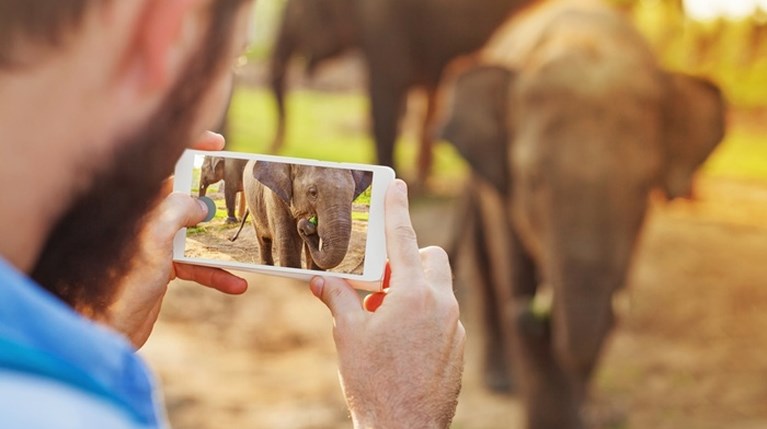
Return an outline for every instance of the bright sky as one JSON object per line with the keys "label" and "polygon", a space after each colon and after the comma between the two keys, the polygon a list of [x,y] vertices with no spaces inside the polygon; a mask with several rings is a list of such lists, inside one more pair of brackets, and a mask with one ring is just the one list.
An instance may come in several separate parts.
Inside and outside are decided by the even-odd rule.
{"label": "bright sky", "polygon": [[691,17],[700,20],[710,20],[722,16],[734,19],[740,19],[748,16],[752,14],[760,7],[762,11],[767,12],[767,0],[683,0],[686,13]]}

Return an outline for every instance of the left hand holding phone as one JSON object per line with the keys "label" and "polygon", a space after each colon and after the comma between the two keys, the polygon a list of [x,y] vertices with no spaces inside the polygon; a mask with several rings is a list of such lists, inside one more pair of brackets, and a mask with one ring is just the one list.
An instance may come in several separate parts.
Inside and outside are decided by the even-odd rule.
{"label": "left hand holding phone", "polygon": [[[176,278],[193,281],[228,294],[242,294],[249,286],[245,280],[219,268],[195,266],[172,261],[172,249],[174,236],[181,228],[193,226],[206,219],[209,212],[207,205],[187,194],[177,192],[169,193],[173,188],[172,178],[164,186],[163,194],[165,198],[149,216],[140,238],[139,251],[133,262],[134,269],[123,279],[120,293],[102,321],[124,335],[139,349],[146,342],[158,317],[162,301],[167,290],[168,283]],[[224,143],[223,137],[214,133],[208,132],[194,145],[194,149],[209,150],[220,150]]]}

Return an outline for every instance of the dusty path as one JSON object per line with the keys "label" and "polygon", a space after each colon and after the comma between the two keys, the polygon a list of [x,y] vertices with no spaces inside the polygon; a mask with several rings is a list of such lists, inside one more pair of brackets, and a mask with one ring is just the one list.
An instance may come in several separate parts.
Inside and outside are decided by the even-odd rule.
{"label": "dusty path", "polygon": [[[617,302],[620,321],[601,364],[595,387],[596,405],[613,422],[608,428],[707,428],[751,429],[767,427],[767,241],[767,185],[725,181],[700,182],[700,201],[653,207],[629,285]],[[143,351],[164,382],[170,416],[175,429],[265,428],[270,429],[351,428],[338,385],[329,313],[300,282],[251,275],[250,291],[241,297],[233,298],[180,282],[172,286],[154,335]],[[454,428],[494,429],[518,427],[520,408],[513,397],[492,396],[482,389],[478,365],[482,334],[475,323],[476,309],[468,286],[457,281],[469,336],[466,375]],[[451,199],[413,202],[413,215],[421,243],[446,245]]]}

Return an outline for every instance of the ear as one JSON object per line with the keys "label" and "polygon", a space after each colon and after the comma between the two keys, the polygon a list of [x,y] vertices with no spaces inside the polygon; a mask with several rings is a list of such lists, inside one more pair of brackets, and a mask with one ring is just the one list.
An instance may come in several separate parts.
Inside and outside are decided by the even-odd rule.
{"label": "ear", "polygon": [[668,93],[664,106],[664,132],[663,136],[664,166],[661,177],[661,185],[669,199],[692,196],[692,184],[695,171],[706,159],[723,138],[725,133],[725,100],[720,90],[715,84],[703,79],[677,73],[668,73],[667,78]]}
{"label": "ear", "polygon": [[253,173],[254,178],[270,189],[283,200],[289,206],[292,198],[292,187],[291,168],[290,164],[264,161],[258,161],[254,164]]}
{"label": "ear", "polygon": [[155,91],[164,89],[171,85],[185,63],[184,61],[189,54],[188,49],[196,45],[197,41],[191,39],[200,35],[201,31],[189,31],[190,25],[200,25],[199,13],[200,0],[164,0],[162,1],[144,1],[144,6],[133,26],[133,42],[128,47],[125,61],[140,79],[138,83],[141,89]]}
{"label": "ear", "polygon": [[216,175],[221,175],[222,177],[224,172],[223,170],[225,167],[225,159],[222,157],[213,157],[212,160],[212,170],[218,174]]}
{"label": "ear", "polygon": [[369,171],[350,170],[352,174],[355,184],[355,188],[353,198],[353,200],[356,200],[358,196],[362,194],[370,185],[372,182],[372,177],[373,173]]}
{"label": "ear", "polygon": [[508,148],[510,133],[508,125],[508,104],[510,87],[514,82],[515,73],[507,68],[495,66],[479,66],[460,76],[455,84],[450,115],[441,133],[441,137],[453,144],[478,175],[491,183],[500,192],[505,194],[509,191]]}

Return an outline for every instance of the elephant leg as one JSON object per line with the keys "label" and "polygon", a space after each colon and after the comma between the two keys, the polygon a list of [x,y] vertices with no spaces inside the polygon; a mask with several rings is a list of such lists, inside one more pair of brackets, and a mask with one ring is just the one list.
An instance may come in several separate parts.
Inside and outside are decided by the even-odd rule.
{"label": "elephant leg", "polygon": [[237,194],[239,194],[239,206],[238,213],[240,218],[243,218],[246,210],[246,199],[244,194],[245,193],[241,191]]}
{"label": "elephant leg", "polygon": [[487,262],[487,268],[483,267],[490,275],[484,280],[491,285],[485,293],[486,299],[495,301],[495,309],[485,306],[488,313],[495,311],[497,316],[486,315],[489,326],[500,325],[496,332],[490,327],[488,336],[503,345],[505,365],[513,364],[514,386],[520,393],[526,412],[528,429],[581,429],[581,425],[571,383],[559,364],[551,346],[552,338],[549,318],[545,315],[537,315],[530,307],[538,288],[538,272],[535,262],[525,248],[518,235],[514,230],[504,197],[500,196],[493,186],[476,178],[472,181],[478,184],[471,193],[477,196],[481,228],[481,248],[486,250],[479,256]]}
{"label": "elephant leg", "polygon": [[[499,295],[497,288],[507,287],[507,284],[499,284],[493,275],[493,257],[488,250],[487,234],[478,216],[474,215],[469,234],[473,249],[472,254],[479,278],[476,283],[480,293],[485,338],[484,365],[484,380],[486,385],[490,390],[501,393],[511,393],[514,389],[514,382],[507,356],[509,355],[508,345],[504,333],[502,312],[503,300]],[[470,195],[469,200],[475,200]]]}
{"label": "elephant leg", "polygon": [[517,307],[516,319],[513,324],[514,330],[513,352],[519,373],[520,384],[528,429],[580,429],[584,427],[580,414],[580,402],[569,377],[558,363],[551,346],[552,339],[551,324],[541,320],[532,320],[533,323],[539,324],[536,329],[531,329],[531,321],[535,316],[530,313],[528,304],[523,304]]}
{"label": "elephant leg", "polygon": [[475,264],[479,269],[481,295],[483,299],[484,319],[486,330],[485,374],[487,384],[491,389],[499,391],[512,391],[516,383],[512,376],[511,335],[507,313],[514,300],[515,287],[519,288],[514,279],[516,272],[513,265],[511,243],[511,232],[504,198],[489,184],[475,175],[467,189],[468,209],[474,219],[473,231],[470,232],[476,258]]}
{"label": "elephant leg", "polygon": [[473,231],[479,221],[475,216],[478,216],[476,208],[477,202],[471,185],[465,187],[463,197],[459,198],[455,204],[455,218],[449,236],[449,242],[445,247],[451,266],[457,267],[461,252],[466,245],[465,241],[470,238],[469,233]]}
{"label": "elephant leg", "polygon": [[294,268],[302,268],[302,261],[303,241],[298,234],[295,225],[288,225],[280,231],[276,231],[277,251],[279,258],[279,266]]}
{"label": "elephant leg", "polygon": [[270,85],[274,98],[277,111],[277,124],[274,139],[271,144],[269,151],[271,153],[277,153],[282,149],[284,142],[286,123],[285,91],[287,70],[290,59],[296,48],[295,38],[292,29],[288,15],[289,11],[286,10],[276,39],[270,60],[269,71]]}
{"label": "elephant leg", "polygon": [[435,127],[435,119],[437,107],[437,91],[435,87],[426,87],[427,107],[421,130],[420,139],[420,146],[417,164],[417,178],[419,183],[424,184],[430,175],[433,163],[433,148],[434,142],[433,135],[433,131]]}
{"label": "elephant leg", "polygon": [[373,124],[373,132],[376,145],[377,163],[394,168],[394,146],[397,136],[399,114],[403,107],[403,102],[407,89],[405,85],[399,85],[384,77],[379,74],[371,73],[370,94]]}
{"label": "elephant leg", "polygon": [[258,237],[259,249],[259,254],[260,264],[265,265],[274,266],[273,251],[273,243],[271,239],[266,238]]}
{"label": "elephant leg", "polygon": [[225,202],[227,210],[227,216],[226,223],[238,223],[238,219],[235,217],[236,197],[237,191],[237,187],[230,183],[225,186]]}

